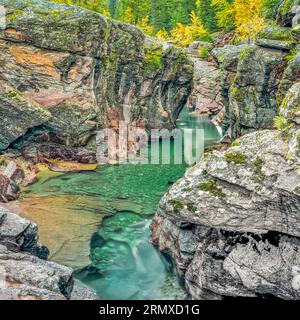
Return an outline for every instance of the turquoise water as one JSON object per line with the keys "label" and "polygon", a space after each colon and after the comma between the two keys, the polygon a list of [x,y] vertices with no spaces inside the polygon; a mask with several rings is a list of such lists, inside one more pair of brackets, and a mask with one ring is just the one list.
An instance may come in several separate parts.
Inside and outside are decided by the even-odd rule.
{"label": "turquoise water", "polygon": [[[186,164],[152,165],[143,165],[121,164],[101,167],[95,172],[70,173],[62,175],[54,175],[30,187],[24,200],[39,194],[39,198],[35,198],[35,205],[43,201],[43,197],[57,197],[67,196],[71,201],[76,199],[72,207],[68,201],[57,203],[58,211],[64,212],[63,204],[70,210],[84,218],[84,214],[102,214],[104,217],[102,221],[91,234],[89,242],[90,258],[90,263],[84,267],[76,270],[76,276],[81,282],[95,290],[103,299],[173,299],[180,298],[181,293],[175,280],[170,272],[172,267],[165,259],[149,242],[150,233],[149,226],[151,219],[157,208],[159,200],[170,186],[174,182],[183,176],[187,168]],[[207,119],[194,117],[185,110],[178,120],[178,128],[197,128],[204,129],[206,145],[211,145],[217,142],[219,138],[218,129]],[[59,262],[68,264],[69,260],[63,261],[65,256],[61,256]],[[77,201],[82,198],[86,201]],[[87,202],[87,198],[93,200]]]}

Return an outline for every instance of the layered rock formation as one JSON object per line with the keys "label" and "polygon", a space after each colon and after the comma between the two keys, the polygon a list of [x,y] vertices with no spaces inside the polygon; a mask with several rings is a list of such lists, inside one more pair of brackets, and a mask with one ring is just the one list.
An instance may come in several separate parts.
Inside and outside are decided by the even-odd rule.
{"label": "layered rock formation", "polygon": [[213,54],[218,62],[222,75],[221,93],[225,107],[225,116],[222,122],[224,133],[228,131],[229,138],[233,139],[253,129],[268,128],[273,128],[273,119],[277,113],[276,104],[276,94],[280,81],[281,76],[284,69],[285,63],[282,50],[278,48],[278,51],[273,45],[272,49],[268,49],[262,42],[258,45],[240,45],[236,46],[232,45],[228,45],[222,48],[217,48],[213,50]]}
{"label": "layered rock formation", "polygon": [[6,28],[0,31],[0,69],[1,93],[0,113],[2,120],[0,126],[0,149],[4,150],[11,146],[22,149],[23,153],[30,156],[38,151],[48,157],[74,159],[84,162],[95,162],[95,147],[93,147],[93,138],[97,130],[105,125],[116,127],[119,121],[125,120],[143,127],[152,128],[172,127],[189,94],[193,68],[182,50],[169,45],[165,45],[145,36],[140,30],[132,26],[117,22],[95,13],[76,7],[59,5],[45,1],[15,1],[1,0],[0,4],[6,8]]}
{"label": "layered rock formation", "polygon": [[[299,44],[299,5],[297,1],[284,0],[279,9],[278,20],[283,27],[269,27],[254,44],[226,45],[210,50],[213,58],[199,59],[198,47],[186,51],[145,36],[139,29],[107,18],[83,9],[34,0],[0,1],[7,11],[5,29],[0,31],[0,151],[19,150],[18,154],[36,161],[43,161],[48,158],[95,162],[95,133],[103,127],[117,128],[119,121],[125,121],[143,128],[172,128],[180,111],[186,105],[200,113],[214,113],[224,106],[218,118],[229,141],[247,133],[227,150],[208,153],[197,166],[191,169],[183,179],[176,183],[163,198],[152,225],[154,243],[173,258],[178,271],[184,277],[186,288],[193,299],[219,299],[230,296],[254,297],[269,296],[290,299],[300,299],[299,215],[300,197],[299,159],[300,125]],[[0,207],[0,298],[19,299],[70,299],[75,290],[75,298],[92,298],[93,294],[73,287],[72,270],[46,261],[47,249],[37,244],[37,227]],[[16,199],[19,193],[19,183],[31,183],[34,178],[34,167],[0,159],[0,202]],[[255,131],[261,129],[271,129],[279,109],[278,130]]]}
{"label": "layered rock formation", "polygon": [[[300,238],[300,176],[299,172],[300,158],[300,129],[299,40],[295,36],[295,18],[293,29],[279,27],[267,29],[264,36],[251,45],[229,45],[213,49],[212,53],[218,62],[222,75],[221,90],[225,107],[219,119],[232,146],[206,153],[199,164],[189,170],[184,178],[174,184],[163,198],[152,224],[152,241],[162,251],[171,256],[178,271],[185,281],[185,286],[192,299],[222,299],[228,297],[268,297],[286,299],[300,299],[300,256],[299,252]],[[273,130],[274,117],[277,130]]]}
{"label": "layered rock formation", "polygon": [[186,279],[186,287],[194,299],[218,298],[225,296],[245,296],[269,295],[289,299],[300,299],[299,275],[300,265],[299,243],[300,229],[300,199],[299,190],[300,184],[298,148],[282,139],[280,132],[267,130],[250,134],[243,137],[232,147],[225,151],[215,151],[206,155],[202,161],[188,172],[184,178],[175,184],[163,198],[153,224],[153,240],[161,250],[173,256],[176,265]]}

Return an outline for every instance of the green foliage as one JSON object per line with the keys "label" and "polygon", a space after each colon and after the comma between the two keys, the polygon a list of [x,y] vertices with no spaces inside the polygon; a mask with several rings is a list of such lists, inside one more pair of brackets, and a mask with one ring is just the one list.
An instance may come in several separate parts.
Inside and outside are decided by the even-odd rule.
{"label": "green foliage", "polygon": [[238,139],[234,140],[231,144],[232,147],[239,146],[240,145],[240,141],[241,140]]}
{"label": "green foliage", "polygon": [[110,15],[109,9],[105,0],[50,0],[53,2],[64,4],[72,5],[76,5],[102,14],[107,16],[111,16]]}
{"label": "green foliage", "polygon": [[197,186],[197,188],[203,191],[206,191],[211,193],[215,196],[218,197],[223,198],[226,196],[221,187],[217,185],[217,183],[211,179],[210,179],[205,182],[201,183]]}
{"label": "green foliage", "polygon": [[296,138],[297,142],[297,148],[296,153],[299,158],[300,156],[300,133],[298,133]]}
{"label": "green foliage", "polygon": [[254,167],[254,171],[258,180],[259,181],[263,180],[265,177],[265,176],[262,172],[262,170],[263,162],[261,158],[257,156],[255,160],[253,161]]}
{"label": "green foliage", "polygon": [[217,31],[218,29],[217,21],[216,16],[216,9],[212,4],[212,0],[197,0],[197,11],[200,18],[203,22],[204,26],[208,31],[213,32]]}
{"label": "green foliage", "polygon": [[235,11],[233,7],[233,1],[223,0],[212,0],[212,5],[214,8],[216,16],[217,22],[218,27],[227,31],[233,30],[235,27]]}
{"label": "green foliage", "polygon": [[284,15],[288,13],[291,9],[294,4],[294,1],[296,0],[283,0],[279,7],[280,11],[281,14]]}
{"label": "green foliage", "polygon": [[298,50],[294,48],[294,49],[291,50],[289,54],[285,56],[285,59],[288,61],[290,61],[294,59],[298,53]]}
{"label": "green foliage", "polygon": [[281,27],[272,22],[273,23],[268,23],[268,24],[263,32],[258,35],[260,36],[258,37],[272,40],[289,41],[290,41],[292,37],[290,28]]}
{"label": "green foliage", "polygon": [[[291,4],[294,0],[187,0],[51,0],[54,2],[80,6],[124,22],[138,26],[143,32],[152,36],[154,35],[163,40],[170,40],[179,45],[185,46],[196,40],[213,41],[211,34],[221,29],[226,31],[235,30],[239,39],[244,40],[251,40],[265,28],[264,19],[274,18],[275,14],[278,10],[283,13],[290,9]],[[207,52],[203,52],[203,56],[207,56]]]}
{"label": "green foliage", "polygon": [[274,128],[278,130],[282,133],[284,137],[288,137],[289,136],[290,128],[291,130],[293,126],[292,125],[287,118],[286,119],[283,115],[279,115],[274,118]]}
{"label": "green foliage", "polygon": [[245,155],[243,153],[239,152],[235,152],[231,153],[232,152],[225,154],[225,158],[228,163],[243,164],[245,164],[247,159]]}
{"label": "green foliage", "polygon": [[187,192],[191,192],[192,190],[192,188],[188,187],[186,187],[182,189],[182,191]]}
{"label": "green foliage", "polygon": [[264,16],[267,18],[273,18],[277,11],[279,7],[282,2],[282,0],[264,0],[263,2],[263,6]]}
{"label": "green foliage", "polygon": [[188,203],[187,205],[187,209],[192,212],[196,212],[197,211],[197,207],[192,203]]}
{"label": "green foliage", "polygon": [[205,59],[209,58],[210,57],[210,53],[207,47],[202,47],[204,48],[200,48],[199,51],[199,57]]}
{"label": "green foliage", "polygon": [[162,47],[150,48],[151,47],[146,47],[144,48],[145,56],[145,62],[146,62],[145,66],[146,68],[150,73],[153,72],[157,71],[157,70],[162,68],[163,63],[162,59],[163,49]]}
{"label": "green foliage", "polygon": [[173,199],[167,202],[172,206],[173,206],[175,212],[178,212],[184,208],[184,206],[180,201]]}

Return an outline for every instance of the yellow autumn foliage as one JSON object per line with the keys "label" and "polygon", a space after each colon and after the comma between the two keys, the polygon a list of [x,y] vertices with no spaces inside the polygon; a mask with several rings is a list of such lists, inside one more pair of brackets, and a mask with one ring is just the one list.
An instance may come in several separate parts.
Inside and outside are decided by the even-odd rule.
{"label": "yellow autumn foliage", "polygon": [[135,15],[134,17],[133,9],[131,7],[127,7],[125,10],[123,20],[123,22],[130,24],[134,24],[135,20]]}
{"label": "yellow autumn foliage", "polygon": [[233,5],[233,3],[229,2],[226,0],[212,0],[212,5],[216,7],[217,11],[216,13],[217,23],[220,28],[225,29],[230,29],[234,27],[235,17],[235,11]]}
{"label": "yellow autumn foliage", "polygon": [[61,3],[59,4],[75,5],[80,6],[84,8],[88,9],[92,11],[98,12],[106,16],[111,17],[108,7],[105,1],[103,0],[87,0],[83,1],[77,0],[51,0],[52,2]]}
{"label": "yellow autumn foliage", "polygon": [[180,46],[187,46],[194,42],[194,41],[199,39],[199,38],[207,33],[206,29],[204,27],[202,22],[193,10],[190,15],[190,22],[188,25],[184,25],[181,23],[177,23],[175,27],[171,30],[169,35],[165,30],[160,30],[156,35],[159,39],[164,40],[172,40],[176,44]]}
{"label": "yellow autumn foliage", "polygon": [[224,0],[212,0],[212,4],[217,8],[217,18],[219,27],[226,29],[231,29],[235,28],[236,33],[239,39],[251,41],[251,40],[256,38],[257,34],[264,30],[265,24],[263,17],[263,7],[264,1],[260,0],[235,0],[231,2]]}
{"label": "yellow autumn foliage", "polygon": [[138,21],[137,25],[144,33],[149,35],[153,35],[154,31],[153,27],[149,24],[149,16],[147,16]]}
{"label": "yellow autumn foliage", "polygon": [[165,41],[170,40],[170,37],[168,33],[165,29],[163,29],[159,30],[156,34],[156,37],[161,40]]}
{"label": "yellow autumn foliage", "polygon": [[263,1],[259,0],[235,0],[234,3],[235,16],[235,20],[236,32],[241,40],[249,40],[254,39],[258,34],[264,30],[266,26],[262,15],[263,7]]}

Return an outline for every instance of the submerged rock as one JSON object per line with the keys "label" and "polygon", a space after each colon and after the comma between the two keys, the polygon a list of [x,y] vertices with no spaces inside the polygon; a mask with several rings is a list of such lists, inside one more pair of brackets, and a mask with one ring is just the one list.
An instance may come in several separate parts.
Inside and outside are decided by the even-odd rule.
{"label": "submerged rock", "polygon": [[46,260],[50,251],[47,248],[38,244],[37,225],[14,214],[1,206],[0,207],[0,300],[63,300],[73,298],[88,299],[96,299],[95,294],[90,290],[77,288],[73,294],[74,283],[73,274],[73,269]]}

